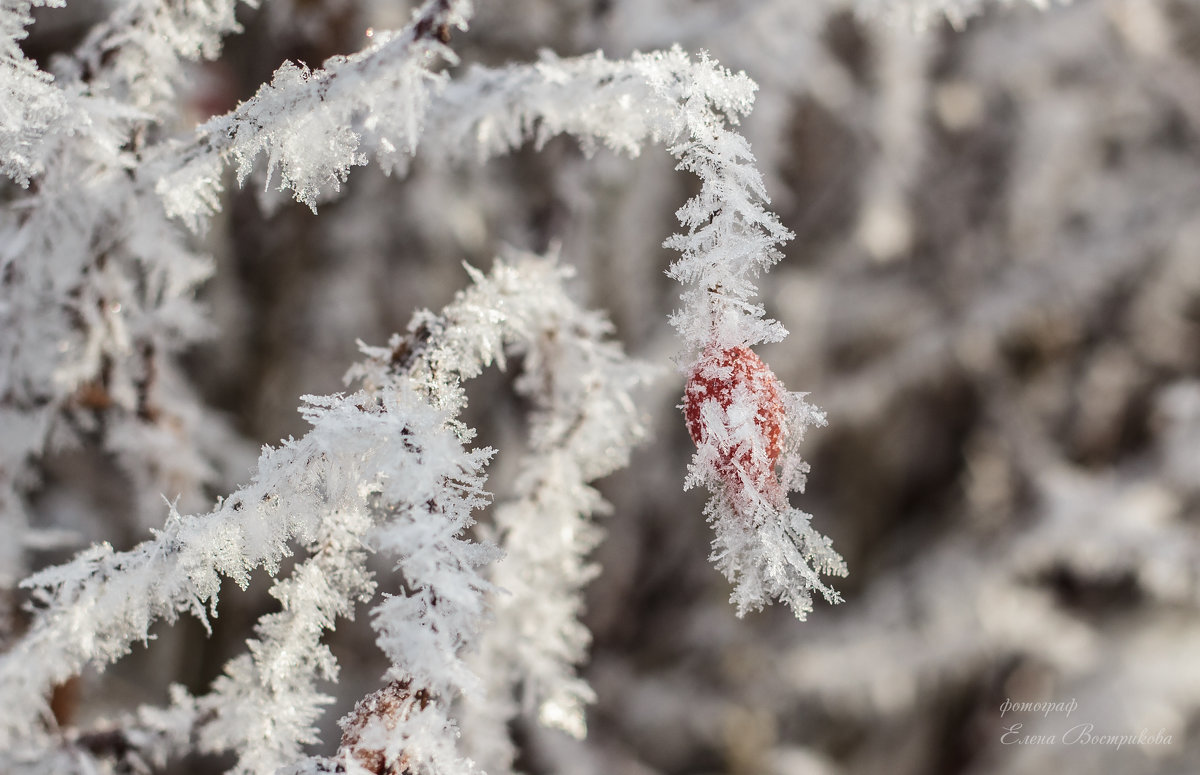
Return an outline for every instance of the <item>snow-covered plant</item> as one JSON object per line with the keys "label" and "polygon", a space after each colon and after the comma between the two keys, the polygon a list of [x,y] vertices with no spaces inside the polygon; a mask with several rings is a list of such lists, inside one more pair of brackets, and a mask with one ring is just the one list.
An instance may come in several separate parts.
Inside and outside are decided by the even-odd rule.
{"label": "snow-covered plant", "polygon": [[[746,141],[724,125],[750,108],[754,85],[744,76],[734,76],[704,59],[694,64],[678,48],[664,54],[634,55],[629,62],[610,62],[598,56],[566,61],[546,56],[537,65],[492,71],[476,69],[447,89],[445,102],[432,108],[429,127],[443,153],[490,156],[519,144],[531,127],[541,143],[560,132],[603,142],[616,149],[635,153],[646,138],[666,143],[680,167],[699,176],[702,189],[676,213],[686,230],[666,242],[682,254],[667,273],[683,285],[682,306],[671,319],[686,347],[681,360],[694,385],[698,374],[724,384],[718,395],[702,395],[689,387],[686,409],[689,429],[699,448],[688,483],[707,485],[715,494],[706,511],[717,530],[714,558],[737,587],[733,595],[740,611],[758,607],[771,598],[785,599],[802,619],[815,590],[834,600],[837,596],[819,579],[819,573],[844,573],[840,558],[808,527],[809,516],[787,506],[786,491],[802,488],[805,469],[795,449],[807,424],[823,420],[795,394],[787,394],[770,375],[771,396],[747,388],[739,370],[721,361],[738,352],[741,360],[759,362],[748,347],[785,336],[782,325],[765,318],[752,280],[781,257],[776,246],[791,236],[765,207],[767,198]],[[771,420],[747,424],[747,418],[771,414]],[[771,441],[761,437],[767,424],[774,427]],[[783,467],[782,484],[776,477],[777,464]]]}
{"label": "snow-covered plant", "polygon": [[[1198,0],[0,0],[0,772],[613,772],[847,775],[1200,772],[1200,89]],[[1166,732],[1170,746],[1004,745],[1004,701],[1065,701],[1098,733]],[[737,618],[775,598],[804,614],[843,565],[797,506],[813,511],[855,573],[837,589],[850,603],[818,609],[802,627],[782,608]],[[1061,717],[1019,718],[1032,735],[1062,734]]]}
{"label": "snow-covered plant", "polygon": [[[272,588],[282,611],[263,617],[245,655],[232,660],[209,694],[195,699],[176,691],[170,717],[178,726],[142,755],[163,759],[173,746],[194,738],[202,750],[237,752],[237,772],[326,771],[333,767],[441,772],[470,770],[454,742],[451,702],[480,691],[485,675],[504,693],[517,681],[536,683],[550,700],[587,693],[572,675],[585,633],[556,646],[530,629],[577,629],[578,587],[587,577],[581,563],[597,531],[585,519],[602,504],[587,483],[622,464],[641,431],[630,388],[645,376],[606,337],[604,319],[578,309],[561,288],[564,272],[551,261],[523,258],[511,265],[502,262],[438,315],[423,313],[385,348],[363,348],[369,358],[350,371],[364,386],[353,394],[306,398],[304,414],[314,428],[303,438],[263,452],[255,478],[204,515],[184,516],[175,511],[154,538],[124,553],[103,545],[26,580],[42,608],[26,632],[0,660],[0,688],[10,700],[3,722],[3,747],[12,766],[87,769],[88,749],[77,744],[61,750],[48,729],[48,690],[89,664],[102,667],[147,637],[153,621],[189,612],[205,620],[224,575],[244,586],[255,567],[275,574],[294,541],[310,555]],[[512,583],[516,606],[502,601],[492,648],[515,648],[514,637],[528,642],[519,658],[487,660],[478,675],[463,660],[485,619],[494,585],[479,568],[497,557],[497,545],[468,538],[474,512],[488,501],[481,470],[493,450],[466,448],[474,432],[455,418],[466,400],[460,383],[507,355],[523,356],[522,390],[541,405],[527,477],[533,490],[506,509],[581,536],[547,556],[515,543],[526,528],[518,519],[496,520],[511,562],[530,557],[522,570],[547,585],[536,592]],[[301,745],[315,741],[313,722],[330,699],[316,689],[316,681],[336,678],[337,664],[320,637],[376,590],[365,561],[368,551],[392,556],[403,583],[372,608],[380,646],[392,662],[386,685],[345,720],[341,763],[303,762]],[[571,706],[557,723],[580,725],[578,708]],[[529,658],[540,645],[550,649],[545,657]]]}
{"label": "snow-covered plant", "polygon": [[[124,551],[104,541],[19,583],[33,599],[28,618],[0,658],[0,762],[11,772],[94,772],[159,767],[188,751],[234,754],[233,772],[459,773],[512,771],[516,757],[508,727],[524,712],[581,737],[592,690],[576,673],[590,636],[579,620],[583,587],[597,572],[586,558],[601,537],[592,517],[606,506],[591,483],[623,466],[645,431],[633,388],[649,378],[648,367],[626,359],[605,319],[570,300],[557,262],[528,256],[499,260],[438,313],[422,312],[384,347],[361,347],[366,358],[348,372],[355,391],[303,398],[308,433],[263,450],[252,478],[207,509],[208,494],[235,476],[223,460],[233,435],[188,389],[178,357],[213,327],[194,295],[213,270],[199,237],[227,202],[225,167],[234,166],[239,184],[260,174],[314,210],[372,158],[388,173],[407,171],[412,158],[478,162],[562,135],[636,156],[647,143],[661,143],[700,184],[677,214],[683,230],[665,243],[680,254],[667,273],[682,285],[681,306],[669,316],[681,342],[675,361],[688,380],[680,418],[698,447],[686,482],[713,493],[705,513],[716,529],[713,559],[731,582],[738,615],[781,599],[803,620],[814,592],[839,599],[820,576],[846,572],[841,559],[787,498],[808,471],[797,449],[806,427],[824,418],[778,380],[751,348],[786,334],[758,303],[755,279],[781,258],[778,246],[791,236],[772,212],[748,143],[734,128],[753,103],[754,82],[677,48],[612,61],[599,54],[455,72],[451,36],[466,28],[473,9],[467,0],[428,0],[398,32],[371,31],[367,47],[314,68],[289,62],[237,108],[190,128],[176,97],[196,61],[217,57],[224,34],[238,30],[235,0],[121,0],[103,8],[81,41],[40,70],[19,47],[34,1],[1,4],[0,167],[16,184],[0,217],[0,510],[8,537],[0,578],[9,597],[26,567],[23,548],[71,539],[29,526],[27,497],[36,488],[40,462],[69,445],[105,450],[134,489],[127,523],[154,535]],[[51,704],[53,692],[87,669],[102,669],[154,637],[154,623],[189,613],[209,626],[223,578],[246,588],[259,568],[270,574],[279,610],[261,616],[246,647],[202,695],[174,686],[168,708],[142,707],[121,718],[72,727]],[[475,529],[478,513],[490,500],[483,471],[494,450],[473,445],[464,381],[512,357],[522,362],[514,391],[531,409],[528,449],[518,464],[512,496]],[[382,683],[343,718],[341,744],[333,756],[309,755],[339,665],[323,636],[369,601],[378,644],[390,663]],[[381,574],[370,558],[386,559],[395,573]]]}

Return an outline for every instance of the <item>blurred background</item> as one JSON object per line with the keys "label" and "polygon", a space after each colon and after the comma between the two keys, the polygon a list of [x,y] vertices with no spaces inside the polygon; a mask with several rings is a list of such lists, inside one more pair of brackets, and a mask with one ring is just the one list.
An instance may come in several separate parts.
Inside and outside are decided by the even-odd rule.
{"label": "blurred background", "polygon": [[[579,269],[578,294],[609,312],[628,351],[668,367],[644,397],[653,437],[604,489],[613,506],[585,619],[596,637],[586,673],[598,693],[585,742],[520,724],[521,768],[529,773],[858,775],[1058,773],[1194,773],[1200,771],[1200,108],[1200,3],[1193,0],[1077,0],[1069,5],[997,3],[968,18],[916,13],[937,3],[827,0],[480,0],[470,31],[452,42],[465,64],[532,60],[543,47],[565,56],[601,49],[611,58],[679,43],[691,53],[703,50],[760,84],[755,110],[744,122],[776,209],[796,236],[762,286],[767,308],[792,334],[760,352],[791,390],[806,391],[830,421],[808,437],[809,491],[793,496],[849,562],[843,602],[798,622],[783,607],[736,620],[724,580],[710,565],[702,493],[680,491],[692,448],[677,408],[684,377],[669,367],[677,346],[666,320],[679,291],[662,273],[674,256],[661,247],[694,183],[658,148],[631,160],[602,151],[588,158],[567,138],[478,167],[450,168],[417,160],[404,179],[361,167],[317,215],[253,180],[231,191],[204,244],[219,266],[203,293],[219,328],[187,361],[205,400],[225,414],[245,441],[228,468],[248,476],[256,446],[304,432],[297,397],[340,390],[358,338],[380,344],[420,307],[438,308],[468,282],[461,261],[485,268],[505,246],[560,253]],[[222,59],[198,67],[187,98],[193,122],[227,110],[253,92],[285,58],[311,64],[360,48],[368,29],[402,26],[412,6],[397,0],[268,0],[242,14],[244,33],[229,39]],[[77,719],[164,698],[169,680],[202,692],[271,604],[264,578],[253,596],[226,595],[211,639],[193,621],[162,629],[158,645],[63,690],[60,711]],[[40,521],[127,546],[145,536],[146,526],[121,522],[131,496],[104,459],[80,450],[45,460],[45,483],[33,499]],[[345,671],[326,728],[376,685],[384,665],[363,616],[331,639]],[[506,374],[491,373],[472,387],[470,420],[493,447],[520,448],[524,419]],[[24,48],[40,60],[74,45],[104,3],[43,11]],[[502,455],[491,466],[493,490],[503,496],[515,457]],[[1072,712],[1013,712],[1011,703],[1073,703]],[[1144,733],[1171,742],[1139,745],[1084,737]],[[222,762],[197,759],[173,771],[209,772]],[[45,551],[42,564],[70,555]]]}

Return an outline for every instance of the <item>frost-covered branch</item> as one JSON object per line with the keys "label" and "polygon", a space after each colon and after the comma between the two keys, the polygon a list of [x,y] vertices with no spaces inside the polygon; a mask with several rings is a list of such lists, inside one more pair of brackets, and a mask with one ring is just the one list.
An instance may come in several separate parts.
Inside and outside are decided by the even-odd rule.
{"label": "frost-covered branch", "polygon": [[[426,70],[431,58],[452,56],[429,31],[465,22],[455,8],[427,4],[421,17],[402,32],[348,58],[331,60],[318,72],[285,65],[251,102],[201,128],[192,144],[181,151],[182,166],[153,172],[170,212],[196,225],[215,201],[219,172],[226,158],[234,158],[244,179],[260,151],[268,153],[268,172],[280,168],[283,184],[313,208],[322,185],[336,184],[373,149],[397,160],[413,152],[424,120],[431,155],[483,159],[563,133],[635,154],[646,141],[665,143],[683,168],[699,176],[702,189],[677,212],[685,231],[666,242],[682,254],[668,273],[684,285],[683,307],[670,318],[684,341],[693,372],[697,353],[727,353],[784,337],[781,324],[765,318],[754,279],[782,257],[777,247],[791,236],[766,207],[769,201],[746,140],[728,127],[751,108],[754,85],[744,74],[735,75],[704,58],[694,64],[679,48],[611,62],[599,55],[565,60],[546,55],[537,64],[489,70],[477,67],[448,85]],[[834,600],[837,596],[820,582],[816,572],[842,572],[841,561],[809,527],[807,514],[790,511],[779,497],[770,500],[775,510],[735,519],[748,540],[718,549],[718,556],[740,555],[725,563],[727,576],[747,585],[735,594],[743,611],[803,580],[800,597],[787,597],[801,616],[813,589]],[[386,126],[402,128],[402,136],[372,135],[374,125],[357,118],[365,105]],[[747,507],[744,498],[723,498],[730,509],[711,508],[712,518]],[[711,471],[695,479],[720,493],[725,487],[722,477]],[[795,547],[780,557],[761,551],[782,537]],[[693,435],[702,447],[725,433]],[[805,415],[789,419],[787,428],[801,428]],[[789,459],[781,462],[789,471],[801,465]],[[388,86],[386,106],[375,100]],[[788,572],[768,571],[782,561]],[[702,424],[721,419],[705,413]]]}
{"label": "frost-covered branch", "polygon": [[334,629],[339,618],[353,618],[355,604],[369,600],[376,586],[365,569],[365,537],[375,522],[368,508],[335,509],[322,521],[311,547],[312,555],[272,587],[271,594],[281,603],[281,611],[263,617],[256,628],[256,638],[249,641],[249,653],[232,659],[207,695],[185,702],[196,709],[200,748],[212,751],[234,750],[240,755],[235,773],[270,773],[300,757],[304,745],[320,742],[314,724],[333,698],[318,690],[318,682],[336,682],[339,666],[322,639],[325,631]]}
{"label": "frost-covered branch", "polygon": [[[235,28],[232,1],[220,0],[174,3],[129,0],[117,4],[109,18],[96,26],[72,55],[60,56],[54,80],[22,58],[15,42],[27,18],[29,3],[8,3],[12,50],[4,56],[14,72],[35,77],[52,91],[61,108],[53,117],[54,133],[39,137],[42,160],[28,169],[36,175],[37,188],[0,211],[0,265],[5,280],[0,292],[0,348],[6,367],[0,375],[0,428],[11,442],[5,445],[0,466],[0,517],[12,538],[0,563],[0,583],[22,572],[26,525],[24,494],[37,479],[35,463],[49,448],[89,442],[109,451],[136,488],[134,526],[158,523],[162,493],[182,497],[185,508],[197,507],[201,489],[218,477],[217,449],[237,449],[238,443],[223,425],[198,404],[175,362],[178,353],[211,330],[193,292],[211,273],[211,260],[197,254],[176,226],[167,220],[153,188],[139,184],[132,173],[149,120],[169,120],[177,107],[170,98],[185,59],[216,56],[222,35]],[[5,164],[21,156],[5,150]],[[31,87],[18,93],[37,95]]]}
{"label": "frost-covered branch", "polygon": [[[453,437],[437,429],[437,413],[422,412],[415,398],[398,393],[386,395],[397,409],[350,398],[312,406],[308,413],[315,429],[302,439],[263,452],[255,479],[205,516],[183,516],[173,511],[165,527],[152,539],[127,552],[115,553],[107,544],[92,548],[69,564],[40,572],[23,584],[34,590],[42,608],[26,634],[0,660],[0,691],[6,699],[4,716],[0,720],[0,748],[20,750],[35,718],[46,714],[45,696],[49,689],[89,664],[101,666],[127,653],[132,642],[147,639],[152,622],[188,612],[206,620],[206,606],[214,605],[221,575],[245,585],[253,568],[264,567],[273,572],[291,540],[314,541],[328,512],[361,504],[368,495],[391,492],[403,467],[419,455],[406,440],[416,422],[434,445]],[[483,458],[480,453],[463,454],[458,458],[432,460],[425,487],[432,495],[439,477],[476,477]],[[348,472],[340,468],[353,460]]]}
{"label": "frost-covered branch", "polygon": [[107,19],[91,28],[86,37],[70,56],[59,61],[58,68],[63,75],[86,83],[88,91],[117,99],[151,117],[159,118],[177,111],[175,95],[188,63],[203,59],[214,59],[219,55],[224,35],[241,30],[234,16],[239,3],[255,7],[259,0],[189,0],[185,2],[165,2],[161,0],[118,0]]}
{"label": "frost-covered branch", "polygon": [[23,185],[43,170],[46,138],[62,128],[69,111],[67,99],[54,84],[50,75],[40,70],[35,63],[26,58],[18,43],[27,36],[26,27],[32,22],[31,9],[37,6],[62,6],[66,0],[0,0],[0,171]]}
{"label": "frost-covered branch", "polygon": [[[754,85],[744,74],[735,75],[704,59],[696,63],[676,49],[612,62],[599,55],[565,61],[546,54],[538,64],[491,70],[477,68],[449,86],[429,112],[430,153],[457,158],[486,158],[513,149],[530,137],[539,143],[561,133],[583,138],[585,149],[596,142],[635,155],[645,141],[664,142],[683,168],[699,176],[702,189],[677,212],[685,231],[666,242],[682,254],[667,273],[684,285],[683,307],[670,318],[687,346],[689,425],[699,449],[688,482],[708,486],[715,494],[706,511],[717,532],[713,557],[735,586],[734,597],[740,613],[757,608],[773,598],[784,600],[803,618],[814,591],[834,602],[839,596],[819,578],[822,573],[844,574],[842,560],[809,524],[810,516],[787,505],[786,491],[803,486],[804,465],[797,448],[806,425],[824,420],[796,394],[788,394],[748,346],[784,337],[781,324],[765,318],[753,279],[781,258],[777,246],[791,236],[766,207],[768,200],[746,140],[727,126],[751,107]],[[744,389],[742,375],[762,372],[762,390]],[[696,390],[697,378],[707,379],[712,390]],[[735,364],[759,364],[744,371]]]}
{"label": "frost-covered branch", "polygon": [[[263,452],[255,478],[204,516],[183,516],[176,508],[156,538],[120,554],[104,544],[26,581],[41,606],[28,631],[0,661],[0,747],[11,746],[15,761],[36,762],[53,744],[47,692],[88,665],[101,667],[123,655],[158,620],[214,609],[221,576],[246,584],[255,567],[274,572],[295,543],[312,555],[272,589],[283,609],[261,620],[247,654],[232,660],[207,697],[175,699],[205,750],[236,752],[238,773],[366,767],[448,772],[469,767],[453,736],[452,704],[478,690],[472,746],[500,771],[513,764],[504,729],[516,713],[515,693],[545,721],[582,734],[582,706],[592,694],[574,673],[589,638],[576,616],[598,532],[588,520],[604,504],[588,483],[622,464],[642,430],[628,391],[643,375],[603,340],[607,324],[578,310],[562,293],[559,269],[529,261],[496,269],[439,314],[424,313],[386,348],[365,348],[369,360],[352,371],[364,387],[351,395],[306,399],[307,436]],[[179,383],[169,360],[204,329],[190,295],[210,270],[167,220],[176,215],[197,228],[216,208],[224,164],[234,162],[243,181],[259,158],[309,207],[372,153],[389,169],[403,165],[425,131],[434,156],[490,156],[561,133],[635,154],[647,140],[664,144],[701,187],[678,213],[684,231],[666,241],[681,254],[668,273],[683,285],[683,307],[670,318],[684,341],[682,365],[690,377],[684,416],[699,449],[687,483],[707,485],[715,494],[706,512],[717,528],[714,558],[733,583],[739,613],[781,598],[803,617],[813,591],[837,599],[818,574],[844,572],[840,559],[786,500],[806,470],[796,450],[805,427],[822,419],[797,394],[788,394],[749,348],[785,335],[757,301],[756,277],[781,258],[778,246],[791,236],[771,211],[747,141],[731,128],[751,106],[754,84],[703,57],[695,63],[679,49],[613,62],[597,56],[470,72],[455,82],[433,69],[455,58],[446,45],[451,27],[463,28],[472,8],[463,0],[430,0],[399,34],[377,33],[368,49],[313,70],[288,63],[249,101],[198,128],[188,140],[145,147],[139,130],[165,102],[181,58],[212,55],[222,32],[234,28],[232,1],[170,7],[129,1],[92,32],[62,71],[125,102],[90,101],[97,118],[76,147],[48,168],[26,209],[6,213],[6,316],[22,323],[0,340],[15,367],[4,378],[6,423],[37,427],[1,474],[17,505],[24,473],[62,416],[98,434],[148,496],[178,482],[154,452],[168,445],[152,434],[170,426],[200,436],[201,414],[167,388]],[[499,512],[494,535],[511,553],[489,582],[479,569],[491,552],[463,536],[484,499],[482,465],[491,451],[465,449],[475,433],[458,418],[466,402],[462,384],[508,352],[524,355],[527,371],[517,388],[537,405],[531,445],[513,502]],[[393,663],[384,686],[347,719],[338,763],[300,760],[326,698],[315,685],[337,674],[322,635],[375,589],[364,564],[367,548],[394,557],[405,588],[372,609],[380,645]],[[485,614],[492,582],[503,587],[494,632],[482,641],[476,676],[464,658]],[[201,453],[182,466],[191,496],[210,476]],[[96,171],[82,186],[69,177],[82,164]]]}
{"label": "frost-covered branch", "polygon": [[[94,137],[63,150],[30,197],[0,213],[0,264],[6,280],[0,290],[0,348],[6,367],[0,374],[0,425],[6,440],[0,472],[0,517],[14,526],[23,523],[23,494],[36,479],[33,462],[51,447],[90,442],[109,450],[137,486],[138,508],[133,521],[140,526],[161,509],[160,494],[183,495],[185,506],[195,508],[201,487],[216,478],[217,449],[237,449],[228,432],[197,404],[175,362],[176,354],[210,330],[194,297],[194,287],[211,273],[211,263],[184,244],[177,227],[167,221],[152,192],[142,192],[123,170],[120,151]],[[93,165],[94,175],[80,181],[73,169],[76,164]],[[19,573],[20,559],[17,555],[0,573]],[[19,549],[22,531],[15,530],[11,548]]]}
{"label": "frost-covered branch", "polygon": [[110,125],[114,119],[161,119],[179,110],[173,98],[187,61],[218,56],[223,35],[238,29],[233,13],[240,0],[190,0],[186,2],[164,2],[160,0],[121,0],[105,21],[94,26],[73,53],[57,58],[54,77],[25,57],[19,46],[32,19],[30,12],[33,7],[63,7],[67,0],[2,0],[0,10],[0,170],[23,185],[43,174],[57,141],[68,141],[72,135],[92,135],[104,141],[122,141]]}
{"label": "frost-covered branch", "polygon": [[320,193],[343,182],[352,166],[367,164],[366,150],[373,151],[385,169],[401,167],[414,150],[421,134],[423,116],[431,96],[446,78],[432,71],[439,63],[457,61],[448,45],[451,28],[464,29],[472,11],[470,0],[428,0],[401,32],[376,32],[370,46],[354,55],[332,58],[316,71],[287,61],[254,96],[229,113],[207,121],[187,143],[166,143],[146,164],[145,178],[155,181],[169,214],[183,219],[195,230],[218,206],[222,169],[231,160],[236,163],[239,182],[244,182],[261,154],[267,155],[267,183],[278,170],[281,189],[290,189],[296,198],[315,211]]}
{"label": "frost-covered branch", "polygon": [[505,556],[492,567],[491,580],[500,591],[493,601],[494,619],[482,634],[471,664],[490,681],[486,691],[466,698],[464,732],[473,758],[494,775],[511,770],[514,752],[507,726],[519,711],[580,737],[585,733],[584,706],[595,698],[588,684],[575,674],[575,666],[583,661],[591,636],[580,621],[583,588],[599,571],[587,558],[604,534],[591,518],[608,507],[589,482],[627,465],[630,447],[643,436],[642,418],[630,392],[648,376],[648,368],[629,362],[618,347],[603,340],[612,328],[603,317],[563,305],[538,338],[523,345],[523,372],[516,389],[534,403],[530,445],[517,475],[515,497],[497,507],[489,535],[502,547]]}
{"label": "frost-covered branch", "polygon": [[768,202],[746,141],[728,127],[751,108],[755,86],[745,74],[734,74],[705,58],[695,63],[678,48],[612,61],[598,55],[563,60],[546,53],[537,64],[494,69],[474,68],[450,84],[429,111],[426,152],[431,155],[482,161],[533,140],[539,144],[559,134],[579,138],[587,151],[599,144],[635,156],[646,142],[665,144],[679,160],[679,167],[699,176],[702,191],[677,212],[686,232],[667,241],[682,254],[669,273],[685,286],[684,309],[672,317],[688,348],[698,351],[711,343],[715,333],[724,346],[744,345],[780,339],[784,333],[777,322],[762,320],[762,308],[752,302],[757,292],[752,279],[781,258],[777,246],[791,236],[765,207]]}
{"label": "frost-covered branch", "polygon": [[[346,746],[347,763],[366,750],[434,772],[453,772],[466,765],[450,735],[450,702],[479,683],[461,656],[483,619],[489,585],[475,568],[494,558],[491,549],[461,537],[484,499],[481,469],[491,450],[462,448],[474,432],[452,418],[466,400],[459,384],[509,352],[526,356],[525,384],[562,385],[544,398],[562,405],[553,420],[576,416],[569,436],[584,505],[550,501],[528,516],[568,530],[587,530],[577,521],[597,505],[586,483],[618,466],[640,434],[627,389],[642,376],[604,338],[609,331],[602,319],[579,310],[561,290],[563,272],[549,262],[528,258],[512,265],[500,263],[440,315],[419,315],[408,338],[396,338],[389,348],[366,348],[370,359],[352,371],[365,379],[365,388],[348,396],[310,397],[304,414],[314,427],[304,438],[264,452],[254,481],[221,502],[209,515],[186,517],[175,512],[153,540],[120,554],[103,545],[27,581],[43,607],[28,632],[0,661],[0,693],[8,710],[0,719],[0,745],[17,761],[40,758],[50,742],[39,728],[50,720],[45,700],[49,689],[89,664],[101,667],[125,654],[133,641],[147,639],[152,622],[190,612],[205,621],[223,575],[245,586],[254,567],[274,573],[294,540],[313,554],[273,590],[283,609],[262,619],[248,654],[234,659],[208,696],[175,701],[191,709],[203,748],[239,752],[238,772],[263,773],[296,762],[303,744],[315,741],[312,724],[328,700],[314,685],[336,675],[336,664],[320,636],[375,588],[365,567],[366,547],[394,556],[405,585],[404,594],[386,598],[373,609],[380,644],[394,665],[386,680],[420,689],[423,707],[384,717],[363,716]],[[480,663],[500,676],[482,684],[503,692],[535,670]],[[560,626],[574,629],[582,570],[574,575]],[[576,565],[591,542],[566,547],[562,560]],[[579,651],[570,647],[561,657],[565,683]],[[550,430],[542,419],[535,431],[535,448]],[[593,413],[616,408],[626,421]],[[509,632],[529,639],[535,635],[517,626]],[[547,342],[558,342],[562,352],[544,349]],[[575,372],[582,358],[592,369]]]}

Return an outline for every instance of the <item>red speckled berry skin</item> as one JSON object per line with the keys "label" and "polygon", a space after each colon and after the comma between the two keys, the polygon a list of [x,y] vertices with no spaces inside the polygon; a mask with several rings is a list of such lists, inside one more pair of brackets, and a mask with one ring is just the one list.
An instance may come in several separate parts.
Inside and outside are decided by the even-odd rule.
{"label": "red speckled berry skin", "polygon": [[684,407],[685,419],[690,436],[698,446],[707,443],[708,430],[701,421],[702,407],[710,400],[716,401],[724,411],[729,409],[737,392],[744,389],[756,407],[754,422],[763,442],[763,451],[756,456],[754,448],[744,442],[728,447],[718,446],[717,471],[736,497],[744,497],[747,486],[774,501],[784,496],[774,470],[782,451],[785,414],[782,386],[768,366],[750,348],[734,347],[721,350],[714,348],[707,349],[690,373],[685,392]]}

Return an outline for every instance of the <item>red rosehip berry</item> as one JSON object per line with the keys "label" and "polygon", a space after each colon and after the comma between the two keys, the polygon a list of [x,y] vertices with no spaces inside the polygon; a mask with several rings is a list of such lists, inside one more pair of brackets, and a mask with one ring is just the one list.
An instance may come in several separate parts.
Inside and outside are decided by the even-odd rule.
{"label": "red rosehip berry", "polygon": [[[709,348],[690,372],[685,392],[684,411],[689,434],[697,446],[713,444],[718,452],[717,471],[735,499],[742,500],[748,496],[747,487],[773,501],[783,498],[782,489],[774,470],[782,452],[785,422],[784,388],[769,367],[750,349],[740,346],[725,349]],[[703,420],[707,413],[710,421],[717,416],[724,425],[724,432],[717,434]],[[714,401],[721,412],[715,416],[703,408]],[[746,424],[749,410],[753,410],[753,432],[747,433]]]}

